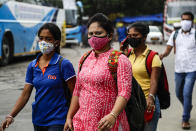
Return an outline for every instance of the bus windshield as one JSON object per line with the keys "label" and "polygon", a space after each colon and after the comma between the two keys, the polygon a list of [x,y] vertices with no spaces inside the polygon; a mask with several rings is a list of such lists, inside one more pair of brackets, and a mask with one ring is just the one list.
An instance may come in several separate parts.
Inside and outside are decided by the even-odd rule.
{"label": "bus windshield", "polygon": [[72,26],[76,26],[77,24],[77,11],[75,10],[67,9],[69,10],[65,10],[66,14],[66,23],[69,27],[69,25]]}
{"label": "bus windshield", "polygon": [[191,2],[187,2],[186,4],[182,2],[174,2],[169,4],[168,5],[168,9],[167,13],[169,18],[176,17],[180,17],[183,12],[188,11],[193,12],[191,13],[196,14],[196,3],[194,2],[195,3]]}

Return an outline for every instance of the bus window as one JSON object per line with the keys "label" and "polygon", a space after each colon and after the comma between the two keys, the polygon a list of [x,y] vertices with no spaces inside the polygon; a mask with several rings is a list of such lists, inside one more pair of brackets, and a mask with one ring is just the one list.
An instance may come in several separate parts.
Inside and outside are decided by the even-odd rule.
{"label": "bus window", "polygon": [[59,8],[63,8],[62,0],[36,0],[36,1],[39,5],[46,6],[54,7]]}
{"label": "bus window", "polygon": [[180,15],[185,11],[189,11],[193,13],[194,14],[196,14],[196,7],[195,9],[196,5],[192,4],[194,5],[179,5],[175,6],[169,5],[168,8],[168,13],[167,13],[169,18],[176,17],[182,16]]}
{"label": "bus window", "polygon": [[15,1],[22,2],[32,4],[36,4],[35,0],[17,0]]}

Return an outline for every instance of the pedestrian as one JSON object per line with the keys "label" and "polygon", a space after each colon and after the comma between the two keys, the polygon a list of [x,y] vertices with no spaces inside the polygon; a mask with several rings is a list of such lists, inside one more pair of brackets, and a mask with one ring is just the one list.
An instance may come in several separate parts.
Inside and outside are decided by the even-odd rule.
{"label": "pedestrian", "polygon": [[122,21],[121,21],[117,23],[117,30],[118,40],[120,43],[126,38],[127,34],[127,29],[124,22]]}
{"label": "pedestrian", "polygon": [[160,58],[163,59],[163,58],[168,56],[173,48],[174,48],[175,56],[175,81],[176,87],[175,89],[176,95],[183,107],[182,124],[182,128],[185,129],[190,129],[190,122],[189,124],[191,109],[192,111],[192,94],[194,85],[196,78],[196,58],[195,60],[196,52],[196,33],[194,28],[192,28],[193,26],[194,15],[190,12],[184,12],[181,16],[181,29],[177,30],[173,32],[172,33],[167,43],[167,46],[163,54],[160,54]]}
{"label": "pedestrian", "polygon": [[[120,46],[125,46],[127,48],[121,47],[121,50],[126,51],[124,50],[128,51],[129,45],[133,48],[132,49],[129,56],[128,56],[130,61],[131,61],[132,66],[132,70],[134,78],[135,78],[141,87],[144,93],[146,99],[147,107],[145,115],[146,122],[145,124],[144,131],[156,131],[158,122],[160,115],[160,104],[157,96],[156,95],[158,80],[161,70],[161,65],[162,63],[158,55],[154,55],[152,62],[152,71],[150,75],[148,73],[146,67],[146,60],[148,56],[148,54],[150,50],[145,43],[147,35],[149,32],[149,26],[146,25],[138,22],[136,22],[129,26],[128,28],[126,41],[127,42],[123,43],[127,45],[122,45]],[[150,118],[152,119],[147,119]]]}
{"label": "pedestrian", "polygon": [[129,131],[129,126],[125,111],[124,109],[131,94],[131,83],[132,79],[131,64],[127,57],[124,55],[120,55],[118,59],[117,76],[117,84],[115,81],[109,70],[108,65],[108,60],[111,53],[114,50],[111,46],[111,42],[113,35],[114,29],[112,23],[105,15],[101,13],[97,13],[89,20],[87,24],[88,32],[88,41],[93,50],[86,59],[83,64],[81,70],[78,74],[76,84],[73,95],[64,130],[65,131],[69,128],[75,131],[95,131],[99,130],[102,131],[108,130],[115,131],[119,130],[124,131]]}
{"label": "pedestrian", "polygon": [[32,61],[28,66],[26,74],[26,82],[23,90],[21,95],[18,99],[14,107],[11,112],[7,115],[5,119],[1,124],[1,131],[3,131],[14,121],[14,117],[20,112],[28,101],[32,92],[34,86],[36,90],[35,99],[32,105],[32,120],[34,127],[34,131],[62,131],[65,123],[66,117],[68,111],[68,107],[66,105],[67,101],[64,93],[65,88],[69,88],[72,93],[75,85],[76,78],[74,69],[72,65],[69,60],[63,58],[61,69],[59,67],[59,60],[63,57],[60,54],[60,50],[61,32],[59,28],[54,24],[50,23],[46,23],[40,28],[38,32],[40,53],[35,60]]}

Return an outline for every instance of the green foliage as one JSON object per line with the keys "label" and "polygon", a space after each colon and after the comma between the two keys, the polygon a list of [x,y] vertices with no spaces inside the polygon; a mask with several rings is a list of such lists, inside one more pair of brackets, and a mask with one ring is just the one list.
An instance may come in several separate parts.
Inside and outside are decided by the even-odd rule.
{"label": "green foliage", "polygon": [[132,16],[145,15],[161,13],[163,12],[164,2],[164,0],[80,0],[83,2],[85,15],[91,16],[98,12],[101,12],[109,16],[113,19],[116,17],[127,16]]}

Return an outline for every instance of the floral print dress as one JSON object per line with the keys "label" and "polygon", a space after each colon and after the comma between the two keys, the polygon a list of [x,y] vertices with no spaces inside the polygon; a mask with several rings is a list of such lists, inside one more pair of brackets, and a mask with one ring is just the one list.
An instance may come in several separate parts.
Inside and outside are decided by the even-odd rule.
{"label": "floral print dress", "polygon": [[[115,103],[117,96],[121,96],[127,100],[129,99],[131,94],[132,72],[131,63],[125,55],[121,55],[118,59],[117,76],[117,80],[118,90],[116,84],[109,70],[108,64],[108,60],[109,56],[114,49],[110,49],[109,51],[96,55],[94,51],[87,57],[83,64],[80,72],[78,72],[76,86],[74,90],[73,95],[79,97],[79,109],[75,115],[73,119],[73,125],[75,131],[98,131],[98,123],[103,117],[111,112]],[[129,126],[126,115],[124,110],[118,117],[114,126],[111,131],[118,131],[120,125],[124,131],[129,131]]]}

